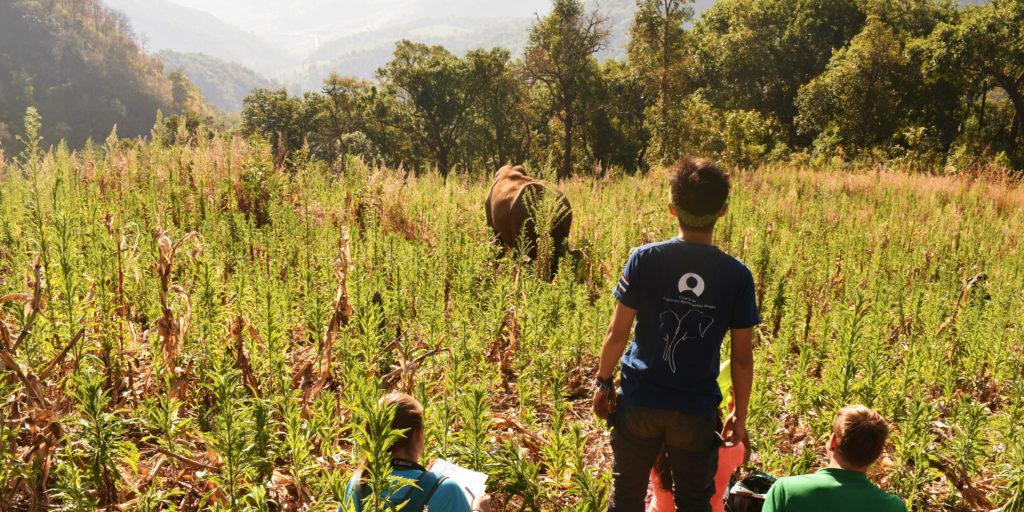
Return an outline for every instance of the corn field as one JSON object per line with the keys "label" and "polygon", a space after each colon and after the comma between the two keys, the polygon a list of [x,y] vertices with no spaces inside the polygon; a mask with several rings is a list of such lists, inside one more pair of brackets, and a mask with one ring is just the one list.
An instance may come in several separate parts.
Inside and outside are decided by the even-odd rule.
{"label": "corn field", "polygon": [[[298,155],[286,169],[275,168],[267,145],[224,136],[186,146],[111,139],[72,153],[64,146],[0,158],[0,510],[27,510],[336,510],[352,471],[365,454],[380,453],[378,398],[390,389],[409,392],[426,407],[426,458],[444,458],[487,474],[498,511],[603,511],[611,481],[607,429],[590,412],[591,385],[601,341],[614,305],[611,289],[632,247],[675,235],[664,173],[568,179],[557,184],[573,205],[572,257],[564,258],[553,281],[537,278],[553,270],[492,245],[482,209],[492,169],[469,176],[410,175],[353,161],[340,177]],[[924,176],[880,168],[824,171],[783,165],[735,172],[729,209],[716,231],[718,246],[748,263],[755,277],[763,322],[755,333],[755,382],[748,424],[753,456],[746,469],[760,468],[778,477],[820,468],[835,411],[849,403],[867,404],[894,422],[889,445],[868,476],[916,510],[1024,510],[1024,185],[1013,177],[980,171],[969,176]]]}

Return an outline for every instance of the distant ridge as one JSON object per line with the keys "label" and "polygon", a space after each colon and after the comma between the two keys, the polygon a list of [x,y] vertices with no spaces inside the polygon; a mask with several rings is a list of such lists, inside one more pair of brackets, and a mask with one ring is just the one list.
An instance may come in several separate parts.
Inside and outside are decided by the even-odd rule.
{"label": "distant ridge", "polygon": [[154,124],[157,109],[171,115],[176,108],[171,82],[164,74],[160,61],[144,54],[126,31],[128,23],[119,13],[105,9],[97,0],[79,0],[75,2],[5,1],[0,2],[0,143],[11,153],[14,135],[21,134],[26,109],[31,106],[37,109],[42,118],[44,143],[55,143],[63,138],[73,146],[81,146],[89,137],[101,142],[116,124],[119,135],[130,137],[148,133]]}
{"label": "distant ridge", "polygon": [[242,99],[255,88],[272,88],[276,86],[274,82],[237,63],[229,62],[201,53],[182,53],[164,49],[156,55],[163,61],[166,72],[179,71],[187,77],[202,93],[209,103],[228,113],[240,112],[242,107]]}
{"label": "distant ridge", "polygon": [[103,0],[106,4],[125,13],[128,17],[135,32],[144,40],[147,51],[153,52],[167,49],[182,53],[202,53],[229,62],[237,62],[266,76],[272,76],[292,66],[300,57],[287,52],[206,12],[179,5],[163,0]]}

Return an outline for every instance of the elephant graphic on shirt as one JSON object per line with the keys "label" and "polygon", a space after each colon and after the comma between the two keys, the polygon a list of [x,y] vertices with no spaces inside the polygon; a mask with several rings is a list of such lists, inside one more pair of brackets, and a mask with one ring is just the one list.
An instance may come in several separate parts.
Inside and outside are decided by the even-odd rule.
{"label": "elephant graphic on shirt", "polygon": [[695,309],[691,309],[681,316],[674,311],[668,310],[660,314],[662,336],[665,343],[663,359],[668,362],[671,372],[676,374],[675,352],[680,343],[689,340],[703,339],[714,320],[711,316],[706,315]]}

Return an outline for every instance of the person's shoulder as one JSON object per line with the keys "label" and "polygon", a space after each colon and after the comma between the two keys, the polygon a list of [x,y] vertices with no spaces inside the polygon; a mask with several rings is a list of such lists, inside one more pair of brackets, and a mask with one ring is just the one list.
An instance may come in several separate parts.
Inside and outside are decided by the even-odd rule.
{"label": "person's shoulder", "polygon": [[460,496],[464,496],[461,486],[454,480],[450,478],[444,478],[439,482],[438,487],[436,492],[457,492]]}
{"label": "person's shoulder", "polygon": [[635,266],[644,262],[657,261],[660,257],[666,253],[670,246],[671,240],[654,242],[635,247],[630,250],[629,258]]}
{"label": "person's shoulder", "polygon": [[634,248],[632,252],[641,255],[665,252],[664,251],[673,245],[673,239],[668,239],[668,240],[653,242],[642,245]]}
{"label": "person's shoulder", "polygon": [[816,481],[820,479],[815,473],[808,473],[799,475],[785,476],[778,479],[773,485],[777,485],[781,487],[797,487],[807,485],[813,485]]}
{"label": "person's shoulder", "polygon": [[748,266],[743,261],[719,248],[718,249],[719,257],[723,262],[734,270],[753,275],[752,274]]}
{"label": "person's shoulder", "polygon": [[813,473],[796,475],[781,477],[775,482],[772,487],[776,492],[784,492],[789,495],[801,495],[819,488],[823,486],[822,477]]}
{"label": "person's shoulder", "polygon": [[906,512],[907,508],[905,502],[899,497],[891,493],[885,491],[873,484],[872,485],[876,490],[880,507],[878,508],[882,512]]}
{"label": "person's shoulder", "polygon": [[435,491],[427,503],[432,507],[436,507],[436,510],[453,511],[457,512],[462,511],[469,511],[470,507],[462,488],[457,482],[449,478],[444,478],[439,483]]}

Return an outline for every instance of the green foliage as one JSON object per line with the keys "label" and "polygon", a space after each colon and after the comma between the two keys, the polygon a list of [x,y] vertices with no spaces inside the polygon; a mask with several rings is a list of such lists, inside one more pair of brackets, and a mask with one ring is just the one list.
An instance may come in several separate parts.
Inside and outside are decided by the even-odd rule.
{"label": "green foliage", "polygon": [[[109,138],[103,145],[73,153],[60,145],[38,161],[34,175],[22,176],[21,162],[0,162],[0,322],[14,340],[29,320],[22,294],[34,292],[36,257],[45,300],[27,341],[8,353],[22,371],[38,378],[48,409],[31,400],[17,375],[0,373],[0,440],[8,451],[0,461],[0,483],[9,502],[30,509],[34,497],[67,510],[90,510],[134,501],[137,507],[162,510],[315,508],[330,511],[342,503],[352,473],[366,457],[370,476],[387,471],[389,419],[377,401],[386,389],[415,394],[426,410],[425,464],[435,456],[488,472],[498,511],[601,509],[610,474],[606,428],[589,413],[590,380],[614,301],[610,291],[631,247],[675,235],[676,225],[665,207],[664,169],[633,175],[622,172],[552,181],[573,204],[572,259],[549,283],[539,263],[498,255],[480,210],[490,176],[412,174],[351,159],[344,174],[323,162],[296,154],[287,173],[277,169],[268,143],[218,136],[182,145]],[[688,145],[732,160],[733,194],[715,235],[718,247],[748,263],[756,277],[763,324],[758,331],[749,423],[754,465],[776,475],[823,466],[823,447],[837,408],[848,402],[868,403],[893,421],[891,447],[869,478],[919,508],[980,508],[971,485],[995,506],[1019,506],[1022,404],[1019,247],[1021,183],[1003,175],[927,176],[873,167],[870,171],[773,165],[746,171],[739,162],[772,153],[769,123],[755,111],[719,111],[697,91],[683,102],[701,122]],[[193,232],[164,273],[167,242]],[[621,80],[633,76],[614,63],[601,73]],[[165,346],[168,325],[179,328],[175,346]],[[48,464],[20,456],[34,449]]]}
{"label": "green foliage", "polygon": [[694,27],[695,50],[700,86],[715,108],[731,110],[753,110],[781,124],[786,130],[779,139],[787,143],[800,143],[792,128],[794,119],[798,112],[794,103],[799,87],[823,72],[833,52],[846,45],[860,30],[866,16],[855,0],[720,0],[704,12]]}
{"label": "green foliage", "polygon": [[[104,379],[95,373],[85,372],[76,377],[73,389],[69,390],[69,394],[77,403],[78,417],[72,420],[72,424],[78,427],[78,431],[72,435],[69,445],[71,460],[78,461],[90,487],[97,491],[100,504],[110,505],[117,503],[118,493],[122,478],[120,463],[127,462],[133,469],[137,466],[138,452],[134,444],[126,439],[126,421],[121,415],[121,411],[106,411],[110,400],[107,391],[103,389]],[[83,483],[75,478],[74,488],[80,488]]]}
{"label": "green foliage", "polygon": [[[973,119],[972,129],[962,136],[967,145],[992,145],[1011,154],[1016,166],[1020,166],[1024,160],[1024,86],[1024,38],[1019,28],[1024,21],[1024,6],[1020,1],[1008,0],[989,4],[968,6],[950,20],[939,23],[921,44],[921,52],[928,57],[923,66],[928,78],[944,80],[952,84],[960,93],[968,119]],[[997,86],[1001,89],[1010,107],[1002,112],[989,103],[989,96]]]}
{"label": "green foliage", "polygon": [[800,112],[795,121],[800,132],[830,138],[852,148],[866,148],[878,145],[885,147],[896,133],[899,123],[909,115],[903,110],[914,76],[895,33],[879,19],[873,17],[868,19],[863,30],[852,39],[849,45],[837,51],[832,57],[826,70],[800,89],[796,102]]}
{"label": "green foliage", "polygon": [[38,134],[50,141],[66,140],[74,147],[80,146],[89,138],[98,139],[105,136],[115,124],[129,137],[145,134],[152,125],[156,109],[172,110],[171,82],[165,77],[160,61],[144,54],[129,33],[127,20],[122,13],[106,8],[99,0],[78,0],[71,2],[16,0],[0,4],[0,121],[8,130],[0,130],[0,145],[12,147],[10,136],[27,138],[15,129],[21,125],[18,118],[30,107],[36,108],[46,124]]}
{"label": "green foliage", "polygon": [[391,425],[395,412],[395,407],[375,398],[376,392],[368,386],[358,391],[359,415],[356,431],[355,442],[357,449],[362,455],[364,460],[359,474],[363,479],[359,484],[365,483],[367,491],[361,509],[367,512],[378,512],[393,511],[395,507],[388,498],[397,490],[406,485],[415,484],[407,479],[391,476],[391,447],[405,432],[392,429]]}
{"label": "green foliage", "polygon": [[627,50],[629,62],[646,85],[647,96],[657,98],[657,103],[651,106],[647,116],[652,136],[652,160],[664,165],[674,161],[681,157],[680,131],[685,127],[685,123],[678,123],[680,103],[695,86],[695,82],[686,69],[692,66],[692,41],[690,32],[685,27],[693,18],[692,0],[639,0],[631,28],[631,37]]}
{"label": "green foliage", "polygon": [[30,169],[34,168],[41,156],[41,137],[40,132],[42,125],[40,115],[35,107],[30,106],[26,110],[24,121],[24,128],[25,134],[24,138],[17,136],[17,140],[25,146],[21,154],[21,162],[24,167]]}
{"label": "green foliage", "polygon": [[194,421],[190,418],[180,416],[180,410],[183,404],[181,400],[171,397],[170,393],[162,393],[157,397],[148,399],[141,409],[144,413],[144,424],[153,432],[149,438],[163,448],[173,453],[178,453],[185,449],[182,438],[192,430]]}
{"label": "green foliage", "polygon": [[252,429],[253,421],[253,411],[240,383],[240,376],[238,371],[232,368],[219,367],[215,365],[209,372],[206,387],[213,396],[215,407],[212,423],[213,430],[210,439],[210,447],[219,457],[223,465],[221,473],[208,476],[225,495],[231,510],[236,510],[244,496],[242,490],[252,487],[258,475],[256,444],[254,440],[256,432]]}
{"label": "green foliage", "polygon": [[236,62],[226,62],[202,53],[183,53],[170,50],[162,50],[155,55],[164,63],[165,70],[173,70],[167,77],[173,81],[172,74],[178,72],[185,76],[202,94],[204,98],[217,108],[226,112],[240,112],[242,105],[241,99],[256,88],[272,88],[272,82]]}
{"label": "green foliage", "polygon": [[458,58],[440,46],[429,46],[404,40],[397,43],[393,59],[378,71],[378,76],[396,89],[400,103],[404,107],[399,115],[408,119],[400,125],[409,129],[403,135],[409,139],[417,139],[432,152],[433,160],[442,176],[447,176],[452,167],[452,154],[469,124],[470,106],[475,103],[485,87],[494,79],[490,76],[480,76],[492,70],[483,67],[475,68],[471,66],[472,61]]}
{"label": "green foliage", "polygon": [[559,177],[568,177],[573,171],[573,146],[580,117],[593,107],[586,104],[584,100],[598,74],[598,68],[593,54],[604,46],[608,35],[603,19],[595,13],[587,14],[580,0],[553,0],[551,13],[537,21],[531,29],[525,53],[525,71],[532,81],[545,87],[547,101],[544,107],[549,117],[554,117],[561,124]]}

